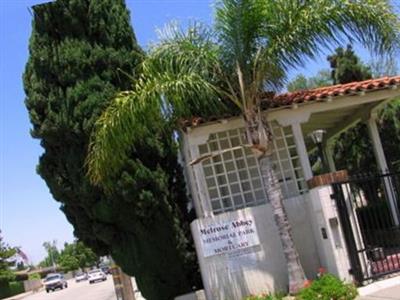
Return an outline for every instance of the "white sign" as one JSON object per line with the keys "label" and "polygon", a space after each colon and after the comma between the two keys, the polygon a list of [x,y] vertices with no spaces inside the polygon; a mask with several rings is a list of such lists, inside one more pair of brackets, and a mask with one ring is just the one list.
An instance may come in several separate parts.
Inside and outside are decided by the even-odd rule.
{"label": "white sign", "polygon": [[254,246],[260,244],[255,224],[254,219],[250,217],[244,217],[222,223],[216,223],[200,229],[200,236],[204,257],[208,257]]}
{"label": "white sign", "polygon": [[226,254],[228,268],[230,273],[231,272],[241,271],[245,269],[250,269],[256,267],[258,262],[257,256],[253,249],[246,248],[248,249],[243,249],[233,252]]}

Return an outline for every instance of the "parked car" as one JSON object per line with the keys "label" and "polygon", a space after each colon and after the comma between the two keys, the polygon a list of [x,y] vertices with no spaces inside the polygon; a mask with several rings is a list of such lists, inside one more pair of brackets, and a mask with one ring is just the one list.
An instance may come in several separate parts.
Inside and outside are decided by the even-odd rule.
{"label": "parked car", "polygon": [[57,289],[63,289],[68,287],[68,284],[63,275],[59,273],[51,273],[47,275],[43,282],[44,285],[47,293],[51,290],[52,291],[56,290]]}
{"label": "parked car", "polygon": [[109,267],[107,266],[101,266],[100,268],[107,276],[107,274],[111,274],[111,271]]}
{"label": "parked car", "polygon": [[91,284],[97,281],[103,281],[107,280],[107,277],[105,273],[100,269],[97,269],[89,271],[88,276],[89,283]]}
{"label": "parked car", "polygon": [[76,274],[75,279],[75,280],[77,283],[83,281],[88,280],[88,274],[83,272],[80,272]]}

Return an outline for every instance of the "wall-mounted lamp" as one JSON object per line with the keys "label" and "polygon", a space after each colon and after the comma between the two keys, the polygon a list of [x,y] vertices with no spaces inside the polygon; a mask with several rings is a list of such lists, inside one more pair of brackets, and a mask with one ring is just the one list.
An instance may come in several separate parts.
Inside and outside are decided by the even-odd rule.
{"label": "wall-mounted lamp", "polygon": [[309,135],[314,143],[317,147],[318,149],[318,153],[321,161],[322,169],[323,173],[328,173],[329,171],[329,169],[326,163],[325,157],[322,144],[323,144],[323,139],[326,132],[326,130],[320,129],[316,130],[315,130],[309,134]]}

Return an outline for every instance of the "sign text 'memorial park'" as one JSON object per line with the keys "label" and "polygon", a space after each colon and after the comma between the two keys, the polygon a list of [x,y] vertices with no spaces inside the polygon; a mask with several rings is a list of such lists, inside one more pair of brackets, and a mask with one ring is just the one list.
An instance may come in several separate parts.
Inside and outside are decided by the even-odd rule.
{"label": "sign text 'memorial park'", "polygon": [[206,227],[200,229],[200,235],[203,251],[205,257],[221,254],[254,246],[260,244],[254,220],[255,219],[249,217],[247,218],[240,218],[228,222],[211,224]]}

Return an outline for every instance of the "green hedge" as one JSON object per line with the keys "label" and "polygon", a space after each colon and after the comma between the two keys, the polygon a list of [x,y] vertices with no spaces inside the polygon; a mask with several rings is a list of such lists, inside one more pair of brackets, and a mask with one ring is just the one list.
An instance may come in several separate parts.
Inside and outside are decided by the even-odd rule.
{"label": "green hedge", "polygon": [[314,281],[307,287],[302,289],[296,296],[296,300],[352,300],[356,298],[358,293],[356,288],[353,284],[349,284],[345,283],[333,275],[329,274],[323,274],[322,276]]}
{"label": "green hedge", "polygon": [[40,280],[41,278],[40,274],[38,273],[33,273],[28,275],[28,280]]}
{"label": "green hedge", "polygon": [[25,292],[23,282],[14,281],[14,282],[5,283],[1,284],[0,289],[0,299],[6,298],[9,297]]}

